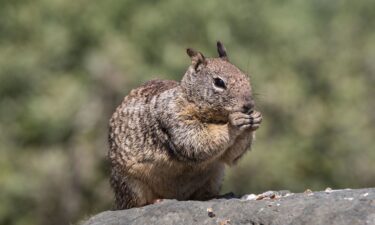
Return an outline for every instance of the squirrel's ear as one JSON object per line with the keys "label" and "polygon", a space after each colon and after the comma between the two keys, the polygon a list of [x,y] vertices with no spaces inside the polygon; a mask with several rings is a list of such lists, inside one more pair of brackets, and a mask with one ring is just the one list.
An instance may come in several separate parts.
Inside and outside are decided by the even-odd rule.
{"label": "squirrel's ear", "polygon": [[200,65],[206,65],[206,60],[202,53],[195,51],[194,49],[188,48],[186,51],[190,58],[191,58],[192,64],[194,67],[196,71]]}
{"label": "squirrel's ear", "polygon": [[221,58],[228,61],[228,58],[225,47],[224,46],[220,41],[217,41],[217,50],[220,58]]}

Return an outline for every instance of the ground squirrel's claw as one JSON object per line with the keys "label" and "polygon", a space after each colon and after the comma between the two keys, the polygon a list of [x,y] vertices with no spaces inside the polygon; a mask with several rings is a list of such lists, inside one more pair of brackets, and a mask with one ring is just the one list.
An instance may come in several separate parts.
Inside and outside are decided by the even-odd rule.
{"label": "ground squirrel's claw", "polygon": [[240,127],[247,124],[250,124],[252,119],[251,116],[240,112],[235,112],[237,113],[232,113],[229,117],[229,118],[231,125],[238,127]]}
{"label": "ground squirrel's claw", "polygon": [[229,119],[230,124],[234,126],[239,128],[240,130],[244,130],[249,129],[254,130],[258,129],[262,120],[262,116],[260,112],[256,111],[255,111],[250,115],[239,112],[237,112],[230,114]]}
{"label": "ground squirrel's claw", "polygon": [[253,130],[254,131],[259,128],[260,125],[262,121],[262,116],[260,112],[256,111],[254,111],[251,115],[252,119],[251,128],[250,126],[251,130]]}

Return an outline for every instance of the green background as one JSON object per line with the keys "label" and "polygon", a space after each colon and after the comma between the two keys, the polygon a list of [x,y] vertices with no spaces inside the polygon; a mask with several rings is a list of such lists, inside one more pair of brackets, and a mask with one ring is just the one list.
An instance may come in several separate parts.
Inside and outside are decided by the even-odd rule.
{"label": "green background", "polygon": [[71,224],[111,207],[113,198],[108,182],[108,165],[105,159],[107,148],[107,123],[112,112],[131,89],[150,79],[156,78],[180,80],[190,61],[184,50],[189,46],[201,51],[208,57],[217,56],[215,44],[218,39],[224,43],[231,61],[251,76],[258,109],[263,113],[264,121],[258,132],[254,147],[239,164],[227,171],[223,192],[250,193],[284,189],[301,192],[306,189],[319,190],[326,188],[355,188],[375,186],[375,0],[356,1],[322,0],[301,1],[297,0],[189,1],[171,0],[161,1],[109,0],[105,1],[83,0],[0,0],[0,224]]}

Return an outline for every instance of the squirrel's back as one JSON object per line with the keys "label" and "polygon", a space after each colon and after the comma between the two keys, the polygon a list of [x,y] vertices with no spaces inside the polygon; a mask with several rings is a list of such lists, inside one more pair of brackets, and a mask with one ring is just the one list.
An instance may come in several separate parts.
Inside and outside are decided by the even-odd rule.
{"label": "squirrel's back", "polygon": [[173,88],[178,86],[179,84],[178,82],[170,80],[160,80],[156,79],[158,80],[152,80],[147,82],[141,86],[131,91],[127,97],[125,97],[124,101],[125,105],[126,103],[127,98],[136,98],[140,101],[144,100],[144,103],[148,103],[151,99],[152,97],[157,95],[165,91]]}
{"label": "squirrel's back", "polygon": [[[152,110],[157,107],[155,101],[151,102],[153,98],[157,98],[160,94],[170,89],[177,87],[179,83],[175,81],[167,80],[152,80],[147,82],[143,85],[133,90],[126,96],[122,102],[116,109],[110,120],[109,127],[109,140],[110,146],[109,157],[113,164],[114,163],[124,165],[130,162],[139,161],[140,156],[136,149],[141,149],[147,146],[153,146],[157,147],[158,140],[155,140],[158,138],[153,131],[158,131],[158,125],[151,113]],[[141,152],[143,158],[147,158],[147,151]],[[151,152],[149,157],[152,157]]]}

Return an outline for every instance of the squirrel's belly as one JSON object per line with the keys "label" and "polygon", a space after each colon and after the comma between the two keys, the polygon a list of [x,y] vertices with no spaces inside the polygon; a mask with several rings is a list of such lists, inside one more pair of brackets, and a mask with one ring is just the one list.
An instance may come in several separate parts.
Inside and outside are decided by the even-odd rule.
{"label": "squirrel's belly", "polygon": [[132,166],[130,170],[128,170],[131,175],[144,182],[147,186],[151,188],[153,193],[160,198],[166,198],[182,200],[187,199],[210,178],[210,173],[202,168],[189,166],[185,164],[171,160],[166,155],[164,159],[158,154],[159,159],[154,158],[154,161],[147,163],[149,162],[138,163]]}

